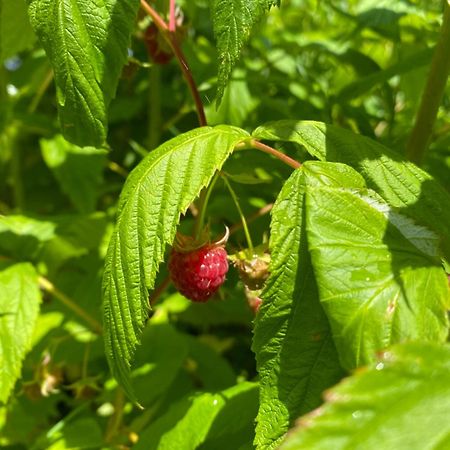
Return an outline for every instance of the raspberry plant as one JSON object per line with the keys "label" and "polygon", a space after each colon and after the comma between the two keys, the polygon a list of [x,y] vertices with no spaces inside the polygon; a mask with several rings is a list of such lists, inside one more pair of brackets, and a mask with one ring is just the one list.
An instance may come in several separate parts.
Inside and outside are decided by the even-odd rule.
{"label": "raspberry plant", "polygon": [[[0,431],[0,447],[44,449],[69,448],[204,449],[416,449],[448,447],[450,397],[448,332],[450,232],[449,137],[450,5],[449,1],[383,3],[370,1],[244,0],[179,1],[5,0],[0,4]],[[214,239],[229,228],[229,239]]]}

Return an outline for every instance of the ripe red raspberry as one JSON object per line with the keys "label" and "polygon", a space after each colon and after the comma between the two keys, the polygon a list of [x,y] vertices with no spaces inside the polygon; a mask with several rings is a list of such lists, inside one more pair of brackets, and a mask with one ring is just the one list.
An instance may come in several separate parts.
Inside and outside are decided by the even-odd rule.
{"label": "ripe red raspberry", "polygon": [[185,252],[174,249],[172,250],[169,261],[169,271],[172,281],[179,292],[189,299],[195,302],[204,302],[214,295],[225,280],[228,269],[227,252],[223,247],[213,244],[207,244],[202,247]]}

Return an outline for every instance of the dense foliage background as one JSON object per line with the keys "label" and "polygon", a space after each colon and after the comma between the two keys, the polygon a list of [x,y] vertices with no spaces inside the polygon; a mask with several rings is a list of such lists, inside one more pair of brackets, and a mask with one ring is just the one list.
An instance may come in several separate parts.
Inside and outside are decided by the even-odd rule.
{"label": "dense foliage background", "polygon": [[[196,109],[175,58],[163,65],[152,63],[143,37],[151,19],[140,10],[132,34],[125,67],[107,62],[105,98],[112,97],[107,117],[93,116],[108,123],[108,134],[104,143],[100,130],[80,131],[59,126],[53,69],[49,57],[52,41],[38,40],[30,24],[25,1],[5,1],[0,5],[0,311],[0,435],[0,448],[34,449],[101,448],[184,449],[251,449],[255,438],[255,421],[260,403],[255,351],[264,370],[263,331],[258,332],[251,351],[255,316],[235,268],[231,268],[219,298],[204,304],[192,304],[166,283],[167,270],[163,263],[156,278],[153,308],[130,372],[134,392],[144,411],[130,401],[109,371],[102,335],[102,278],[108,244],[113,233],[119,195],[129,174],[149,152],[165,142],[198,126]],[[311,120],[333,124],[373,139],[393,150],[393,160],[402,160],[420,102],[442,21],[442,1],[326,0],[285,0],[256,23],[233,71],[218,108],[216,103],[219,48],[214,35],[210,1],[179,1],[182,46],[201,95],[209,125],[228,124],[250,131],[267,122],[284,119]],[[286,444],[283,448],[341,448],[332,439],[333,431],[353,428],[344,413],[349,411],[366,426],[367,411],[359,405],[367,395],[375,410],[394,408],[396,418],[407,413],[420,438],[413,442],[394,440],[403,424],[392,419],[387,448],[447,448],[450,434],[449,425],[435,418],[448,416],[450,399],[448,347],[422,343],[393,349],[379,362],[329,393],[324,428]],[[271,209],[281,190],[281,199],[294,197],[292,168],[256,150],[234,153],[222,167],[250,224],[253,242],[257,245],[268,241]],[[450,191],[450,89],[448,83],[422,167],[445,188]],[[247,247],[238,209],[223,180],[218,179],[206,210],[213,236],[222,235],[224,224],[232,230],[228,246],[230,254]],[[258,448],[274,448],[297,417],[319,406],[323,390],[336,384],[348,371],[333,363],[331,352],[329,367],[323,367],[313,378],[324,378],[315,389],[305,390],[307,397],[292,418],[288,397],[283,399],[287,409],[276,432],[259,429]],[[436,379],[427,401],[433,426],[404,402],[391,403],[385,386],[421,405],[414,395],[423,394],[430,379]],[[277,148],[299,161],[311,159],[300,141],[277,143]],[[194,205],[181,220],[180,229],[189,234],[196,213]],[[260,325],[275,329],[278,312],[265,308],[262,314],[274,320]],[[436,282],[434,288],[448,304],[448,291]],[[371,433],[364,442],[365,449],[378,448]],[[151,2],[165,18],[166,1]],[[350,188],[360,185],[356,174],[347,173]],[[310,197],[318,212],[324,210],[321,198]],[[324,219],[318,214],[310,219],[319,229]],[[432,242],[434,237],[420,231],[418,239]],[[387,378],[379,379],[381,364],[387,366]],[[113,76],[121,71],[116,94]],[[77,75],[89,73],[90,67],[80,67]],[[267,427],[260,409],[259,427]],[[308,168],[313,179],[317,170],[312,163]],[[338,284],[331,267],[329,282]],[[330,433],[330,441],[321,441],[325,430]],[[367,428],[382,433],[370,420]],[[355,147],[367,145],[355,136]],[[75,114],[60,108],[60,116]],[[259,136],[271,140],[266,129]],[[449,203],[442,203],[442,211],[449,211]],[[284,214],[290,218],[295,212],[289,208]],[[435,444],[421,447],[422,439]],[[445,340],[446,328],[437,340]],[[32,11],[38,0],[29,2]]]}

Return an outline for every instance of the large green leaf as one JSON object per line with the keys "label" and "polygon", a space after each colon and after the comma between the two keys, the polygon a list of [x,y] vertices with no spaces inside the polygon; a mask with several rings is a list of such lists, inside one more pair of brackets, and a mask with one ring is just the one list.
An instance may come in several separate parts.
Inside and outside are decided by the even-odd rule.
{"label": "large green leaf", "polygon": [[379,193],[390,206],[397,208],[404,214],[414,218],[417,222],[426,226],[437,233],[442,240],[443,251],[450,260],[450,196],[430,175],[381,144],[371,139],[356,134],[344,129],[318,122],[285,120],[269,123],[255,130],[254,136],[258,138],[279,141],[291,141],[302,145],[312,155],[321,160],[341,162],[351,166],[361,173],[367,183],[368,187]]}
{"label": "large green leaf", "polygon": [[382,448],[388,450],[422,450],[427,449],[442,450],[450,448],[450,422],[447,417],[450,407],[450,347],[434,345],[427,343],[409,343],[385,352],[380,360],[367,369],[361,370],[328,392],[326,396],[327,403],[316,411],[300,419],[296,428],[292,430],[285,442],[279,449],[286,450],[342,450],[346,449],[359,450],[373,450]]}
{"label": "large green leaf", "polygon": [[240,55],[243,46],[249,37],[252,28],[272,6],[280,4],[280,0],[211,0],[211,14],[213,23],[214,33],[217,41],[218,53],[218,80],[217,103],[219,103],[224,93],[225,88],[229,80],[233,68]]}
{"label": "large green leaf", "polygon": [[35,42],[36,37],[30,25],[27,13],[26,4],[26,0],[3,0],[0,4],[0,63],[22,51],[29,48]]}
{"label": "large green leaf", "polygon": [[40,142],[42,153],[47,166],[51,168],[62,189],[69,197],[80,212],[85,213],[92,212],[95,208],[98,192],[98,188],[102,180],[102,174],[106,161],[106,150],[90,147],[79,147],[66,141],[60,134],[50,139],[42,139]]}
{"label": "large green leaf", "polygon": [[254,418],[257,406],[257,384],[245,382],[216,393],[204,393],[184,398],[172,406],[167,413],[154,422],[140,437],[135,449],[156,450],[173,450],[217,449],[226,448],[235,449],[251,438]]}
{"label": "large green leaf", "polygon": [[308,162],[305,165],[307,190],[306,199],[307,210],[306,217],[308,242],[321,301],[330,322],[341,363],[349,370],[374,360],[376,352],[384,349],[391,344],[413,339],[445,341],[448,333],[447,309],[450,305],[450,294],[447,278],[441,266],[437,248],[438,240],[433,233],[392,209],[373,191],[360,188],[363,179],[347,165],[343,176],[342,165],[334,163]]}
{"label": "large green leaf", "polygon": [[41,296],[38,286],[37,275],[33,265],[26,263],[19,263],[0,271],[0,402],[6,402],[21,372],[22,362],[26,354],[30,350],[33,332],[39,311]]}
{"label": "large green leaf", "polygon": [[119,203],[117,223],[107,252],[104,279],[104,314],[106,354],[113,374],[123,386],[130,398],[136,400],[129,381],[130,365],[144,326],[148,317],[148,290],[153,288],[158,267],[164,256],[165,247],[173,241],[179,219],[204,186],[208,184],[215,171],[220,168],[237,143],[249,137],[245,131],[229,126],[207,127],[196,129],[172,139],[151,152],[130,175],[122,192]]}
{"label": "large green leaf", "polygon": [[127,57],[127,48],[139,4],[139,0],[107,0],[100,2],[93,0],[28,0],[30,21],[48,56],[54,69],[60,122],[63,135],[70,141],[78,145],[100,145],[105,141],[107,130],[107,109],[111,100],[115,94],[117,83],[123,66]]}
{"label": "large green leaf", "polygon": [[260,377],[260,408],[257,420],[256,437],[255,442],[258,449],[269,449],[276,448],[296,417],[309,411],[320,404],[322,391],[336,382],[342,374],[328,322],[319,301],[316,283],[307,246],[304,213],[305,184],[303,169],[294,172],[282,189],[272,212],[270,246],[272,257],[270,268],[271,274],[262,295],[263,303],[255,325],[253,348],[256,354],[257,364]]}

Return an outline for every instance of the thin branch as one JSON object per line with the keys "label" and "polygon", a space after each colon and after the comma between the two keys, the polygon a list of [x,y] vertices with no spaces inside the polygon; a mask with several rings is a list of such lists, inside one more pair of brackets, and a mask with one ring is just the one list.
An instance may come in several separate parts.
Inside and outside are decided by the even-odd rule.
{"label": "thin branch", "polygon": [[441,101],[445,91],[447,81],[450,71],[450,0],[444,1],[444,11],[443,20],[440,37],[436,46],[428,77],[425,88],[423,92],[420,106],[416,118],[415,123],[407,144],[406,150],[407,158],[418,164],[422,161],[429,144]]}
{"label": "thin branch", "polygon": [[54,77],[54,73],[52,69],[50,69],[47,73],[43,80],[43,81],[37,90],[35,95],[29,105],[28,109],[28,113],[32,113],[35,112],[42,98]]}
{"label": "thin branch", "polygon": [[257,149],[274,156],[288,165],[295,169],[301,167],[301,163],[295,160],[275,149],[265,144],[254,139],[252,139],[249,143],[250,146]]}
{"label": "thin branch", "polygon": [[141,0],[141,6],[147,13],[152,19],[160,31],[169,31],[168,25],[166,23],[153,7],[148,4],[145,0]]}
{"label": "thin branch", "polygon": [[124,177],[125,178],[127,178],[128,174],[129,174],[128,171],[115,162],[113,161],[109,161],[108,163],[108,167],[111,171],[116,173]]}
{"label": "thin branch", "polygon": [[168,26],[161,17],[145,0],[141,0],[141,6],[152,19],[166,40],[175,55],[184,77],[187,83],[196,106],[197,113],[200,126],[206,126],[207,124],[206,117],[204,111],[203,103],[201,99],[193,76],[183,52],[178,41],[175,33],[171,33]]}
{"label": "thin branch", "polygon": [[238,197],[233,189],[226,176],[223,176],[224,183],[228,189],[237,209],[239,214],[244,232],[247,242],[248,248],[253,255],[253,244],[247,222],[239,203]]}
{"label": "thin branch", "polygon": [[198,214],[194,225],[193,236],[197,239],[199,239],[202,233],[204,225],[205,220],[206,210],[211,194],[217,181],[219,177],[219,173],[218,175],[217,171],[212,180],[206,188],[201,191],[199,200],[198,205]]}
{"label": "thin branch", "polygon": [[[259,218],[267,214],[271,211],[273,207],[273,203],[269,203],[248,217],[246,218],[247,224],[249,224],[253,222]],[[230,234],[231,235],[235,233],[240,230],[243,226],[242,222],[239,222],[229,228]]]}
{"label": "thin branch", "polygon": [[45,277],[39,276],[38,282],[40,287],[69,308],[80,317],[84,319],[89,325],[93,331],[97,334],[102,334],[102,325],[79,306],[77,305],[75,301],[70,298],[65,294],[58,289],[47,279]]}

